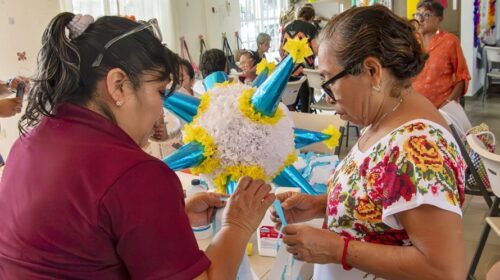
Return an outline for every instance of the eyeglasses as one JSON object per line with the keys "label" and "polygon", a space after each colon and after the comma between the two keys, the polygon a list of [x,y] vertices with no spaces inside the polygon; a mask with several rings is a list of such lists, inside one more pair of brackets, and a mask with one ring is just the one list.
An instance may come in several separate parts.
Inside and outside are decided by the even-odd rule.
{"label": "eyeglasses", "polygon": [[112,45],[118,41],[124,38],[141,31],[147,29],[152,33],[154,37],[158,39],[161,43],[162,37],[160,29],[158,25],[158,20],[154,18],[146,22],[142,21],[140,25],[127,32],[116,37],[112,39],[107,43],[105,44],[103,52],[100,52],[92,64],[92,67],[99,67],[102,61],[104,55],[104,51],[106,50]]}
{"label": "eyeglasses", "polygon": [[347,68],[345,69],[334,76],[328,80],[323,83],[322,84],[321,86],[325,93],[332,99],[334,103],[336,103],[336,99],[331,89],[332,85],[333,86],[336,81],[345,76],[348,75],[351,68]]}
{"label": "eyeglasses", "polygon": [[419,19],[424,19],[426,20],[433,16],[434,16],[434,14],[429,12],[424,12],[426,13],[415,13],[413,14],[413,18],[418,20]]}

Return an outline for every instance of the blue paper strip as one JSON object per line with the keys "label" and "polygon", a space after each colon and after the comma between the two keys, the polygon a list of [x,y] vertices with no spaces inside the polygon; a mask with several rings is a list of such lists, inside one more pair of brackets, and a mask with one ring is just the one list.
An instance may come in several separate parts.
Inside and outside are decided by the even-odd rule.
{"label": "blue paper strip", "polygon": [[226,191],[228,195],[232,195],[236,189],[237,185],[237,182],[232,180],[228,180],[226,184]]}

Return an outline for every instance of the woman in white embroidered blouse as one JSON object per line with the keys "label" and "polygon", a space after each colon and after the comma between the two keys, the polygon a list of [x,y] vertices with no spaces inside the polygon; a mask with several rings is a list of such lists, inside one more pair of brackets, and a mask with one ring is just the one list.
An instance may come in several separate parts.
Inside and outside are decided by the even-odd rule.
{"label": "woman in white embroidered blouse", "polygon": [[[345,120],[368,127],[356,145],[339,165],[330,179],[327,196],[314,196],[286,193],[279,196],[289,225],[284,230],[284,243],[296,259],[316,263],[314,279],[463,279],[466,273],[460,206],[463,200],[464,164],[455,142],[444,119],[429,101],[412,90],[411,81],[422,69],[427,58],[414,35],[414,27],[382,6],[352,8],[331,20],[320,35],[319,67],[326,79],[323,88],[329,96],[328,101],[336,104],[337,113]],[[324,229],[292,224],[317,217],[325,217]],[[280,219],[273,213],[272,219],[280,226]]]}

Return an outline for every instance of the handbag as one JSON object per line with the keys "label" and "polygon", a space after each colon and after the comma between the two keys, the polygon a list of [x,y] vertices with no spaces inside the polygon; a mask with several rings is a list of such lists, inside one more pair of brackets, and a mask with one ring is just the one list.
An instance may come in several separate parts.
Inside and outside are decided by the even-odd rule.
{"label": "handbag", "polygon": [[226,57],[228,70],[235,69],[237,69],[237,67],[233,53],[231,49],[225,32],[223,34],[222,32],[223,45],[222,49],[225,54]]}
{"label": "handbag", "polygon": [[188,48],[187,43],[184,36],[180,37],[181,52],[180,56],[184,59],[188,60],[192,66],[196,77],[199,71],[197,66],[193,61]]}
{"label": "handbag", "polygon": [[[486,124],[483,123],[478,126],[473,127],[467,131],[467,135],[471,134],[476,136],[478,140],[482,143],[487,150],[493,153],[495,152],[495,146],[496,142],[495,135],[491,132]],[[490,189],[491,185],[487,175],[487,173],[483,163],[479,155],[471,149],[467,142],[466,145],[466,149],[473,164],[473,168],[475,168],[484,186],[488,189]],[[469,169],[467,167],[466,174],[466,178],[468,185],[473,186],[477,184]]]}

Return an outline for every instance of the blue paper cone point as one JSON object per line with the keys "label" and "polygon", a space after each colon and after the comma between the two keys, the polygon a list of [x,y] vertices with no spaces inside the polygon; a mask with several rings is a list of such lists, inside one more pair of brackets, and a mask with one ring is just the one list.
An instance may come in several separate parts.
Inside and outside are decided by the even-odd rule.
{"label": "blue paper cone point", "polygon": [[216,84],[222,83],[229,80],[229,79],[226,73],[222,71],[218,71],[211,74],[204,78],[203,83],[205,90],[207,91],[215,87]]}
{"label": "blue paper cone point", "polygon": [[312,187],[307,181],[293,165],[290,165],[283,170],[273,181],[277,184],[283,186],[295,187],[299,187],[302,192],[313,195],[319,195],[319,193],[315,191]]}
{"label": "blue paper cone point", "polygon": [[169,166],[173,171],[178,171],[189,168],[195,167],[202,163],[205,159],[204,155],[203,157],[204,150],[203,146],[197,142],[189,142],[181,147],[177,150],[168,156],[163,159],[163,162]]}
{"label": "blue paper cone point", "polygon": [[260,85],[254,94],[251,101],[255,110],[266,116],[272,117],[275,113],[282,96],[284,90],[288,82],[288,79],[293,69],[294,64],[292,60],[291,56],[287,56],[276,68],[274,72]]}
{"label": "blue paper cone point", "polygon": [[181,93],[175,92],[173,94],[165,98],[163,102],[163,106],[168,110],[177,116],[181,119],[188,123],[192,122],[193,119],[196,114],[200,103],[200,99],[192,96]]}
{"label": "blue paper cone point", "polygon": [[317,132],[303,129],[295,128],[294,127],[294,132],[295,136],[294,140],[296,149],[299,149],[312,144],[324,141],[330,138],[332,136],[321,132]]}
{"label": "blue paper cone point", "polygon": [[265,68],[256,78],[253,82],[252,85],[254,87],[258,87],[262,85],[262,83],[264,83],[267,78],[269,73],[269,69],[267,68]]}

